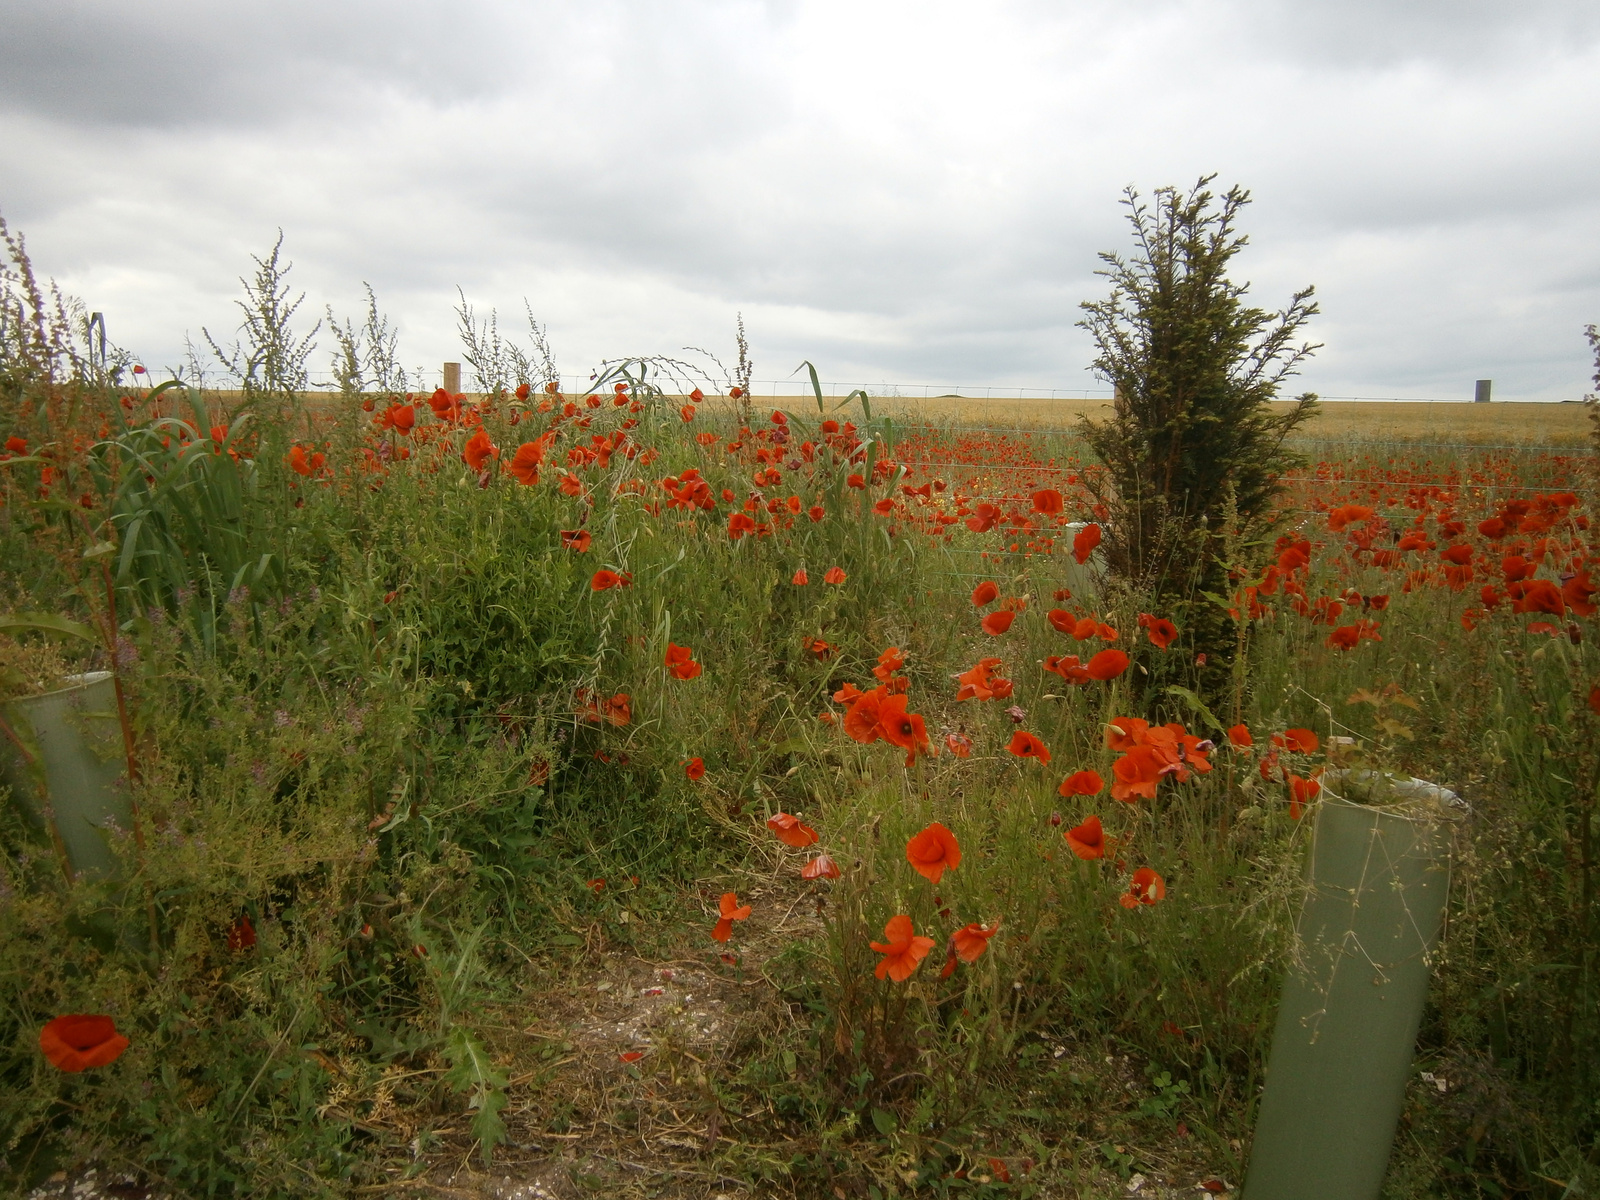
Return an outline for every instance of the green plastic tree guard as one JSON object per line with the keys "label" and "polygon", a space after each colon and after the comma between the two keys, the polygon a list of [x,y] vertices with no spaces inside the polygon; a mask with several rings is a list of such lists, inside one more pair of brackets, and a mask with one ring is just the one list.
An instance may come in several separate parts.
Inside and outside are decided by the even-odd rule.
{"label": "green plastic tree guard", "polygon": [[111,673],[102,671],[68,678],[66,688],[0,703],[6,723],[23,742],[21,750],[7,738],[0,737],[0,775],[31,820],[48,831],[57,851],[72,873],[109,874],[116,864],[104,831],[110,823],[125,831],[131,827],[129,794],[125,782],[126,762]]}
{"label": "green plastic tree guard", "polygon": [[1366,771],[1329,773],[1316,811],[1304,901],[1297,928],[1295,960],[1285,980],[1243,1195],[1245,1200],[1378,1200],[1402,1107],[1447,898],[1453,829],[1466,807],[1452,792],[1424,781]]}

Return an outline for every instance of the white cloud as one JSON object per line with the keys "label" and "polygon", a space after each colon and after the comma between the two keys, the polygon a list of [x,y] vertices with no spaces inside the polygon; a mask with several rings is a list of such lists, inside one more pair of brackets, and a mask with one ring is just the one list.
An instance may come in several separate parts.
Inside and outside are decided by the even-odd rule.
{"label": "white cloud", "polygon": [[0,54],[1,208],[28,236],[39,266],[108,314],[114,335],[158,363],[176,362],[184,331],[229,329],[237,278],[282,229],[308,303],[353,311],[364,279],[399,322],[407,363],[452,358],[454,285],[516,325],[526,295],[571,372],[600,357],[730,341],[734,312],[744,310],[762,375],[781,376],[808,357],[833,378],[1093,386],[1076,304],[1103,293],[1095,252],[1128,244],[1118,200],[1122,185],[1186,184],[1207,171],[1253,189],[1239,271],[1268,307],[1313,282],[1325,311],[1313,333],[1327,344],[1303,382],[1328,394],[1459,394],[1486,375],[1503,397],[1577,395],[1590,375],[1580,327],[1600,316],[1597,165],[1586,135],[1600,113],[1600,26],[1587,5],[1333,2],[853,3],[337,4],[70,3],[46,8],[8,0]]}

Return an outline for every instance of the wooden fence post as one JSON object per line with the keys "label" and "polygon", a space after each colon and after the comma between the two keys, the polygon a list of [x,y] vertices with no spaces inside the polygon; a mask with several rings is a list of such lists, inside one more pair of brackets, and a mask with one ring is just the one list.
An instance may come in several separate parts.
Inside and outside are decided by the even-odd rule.
{"label": "wooden fence post", "polygon": [[443,367],[443,379],[442,386],[445,391],[452,395],[460,394],[461,388],[461,364],[457,362],[444,362]]}

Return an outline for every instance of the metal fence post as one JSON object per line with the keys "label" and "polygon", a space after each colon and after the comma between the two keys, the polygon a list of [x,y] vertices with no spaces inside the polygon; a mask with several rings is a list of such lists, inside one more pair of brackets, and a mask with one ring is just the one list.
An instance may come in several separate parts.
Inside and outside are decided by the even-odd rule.
{"label": "metal fence post", "polygon": [[1474,399],[1474,403],[1489,403],[1491,400],[1492,380],[1486,379],[1476,380]]}

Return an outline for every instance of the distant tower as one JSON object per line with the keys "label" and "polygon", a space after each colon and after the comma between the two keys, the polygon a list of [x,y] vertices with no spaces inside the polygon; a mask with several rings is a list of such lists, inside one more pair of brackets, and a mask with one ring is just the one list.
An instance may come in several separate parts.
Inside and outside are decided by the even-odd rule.
{"label": "distant tower", "polygon": [[1474,400],[1475,403],[1489,403],[1491,400],[1492,380],[1486,379],[1476,380]]}

